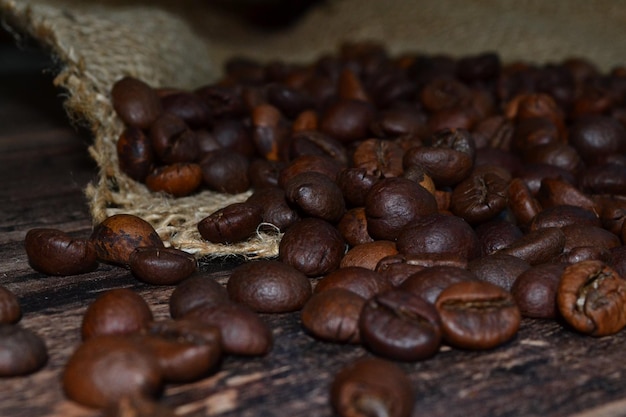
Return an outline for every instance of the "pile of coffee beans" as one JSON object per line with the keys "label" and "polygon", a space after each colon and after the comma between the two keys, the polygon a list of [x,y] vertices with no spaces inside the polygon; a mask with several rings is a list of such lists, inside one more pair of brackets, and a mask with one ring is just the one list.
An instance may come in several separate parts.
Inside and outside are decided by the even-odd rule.
{"label": "pile of coffee beans", "polygon": [[[359,344],[375,357],[349,365],[336,376],[330,391],[330,402],[340,415],[409,415],[414,401],[408,379],[393,361],[412,362],[433,357],[443,345],[466,350],[492,349],[514,339],[522,318],[561,319],[570,329],[594,336],[612,335],[626,327],[626,80],[626,66],[603,73],[587,60],[575,58],[556,64],[504,63],[493,52],[458,58],[441,55],[408,54],[394,57],[378,43],[343,44],[337,54],[324,56],[310,64],[262,63],[238,57],[227,62],[223,79],[192,91],[154,87],[128,76],[112,86],[112,105],[127,126],[117,142],[120,171],[154,191],[182,197],[207,189],[225,193],[254,192],[247,201],[225,207],[199,222],[198,231],[205,240],[227,244],[246,240],[264,223],[283,231],[277,259],[248,262],[234,269],[225,288],[198,275],[194,259],[177,249],[166,249],[150,225],[130,215],[116,215],[96,226],[90,239],[76,240],[58,231],[32,230],[25,242],[32,267],[44,273],[60,275],[91,271],[98,261],[127,266],[139,280],[158,285],[178,285],[170,298],[171,322],[155,323],[146,304],[126,290],[104,295],[88,308],[82,330],[85,341],[68,364],[64,384],[69,397],[85,405],[102,407],[114,401],[150,408],[142,400],[156,397],[165,382],[181,380],[171,376],[191,365],[179,363],[174,352],[206,348],[211,354],[264,355],[271,349],[273,336],[258,314],[299,311],[303,330],[311,337],[329,342]],[[102,363],[127,369],[121,381],[94,382],[85,370]],[[192,379],[211,374],[212,359],[202,368]],[[122,393],[137,393],[142,399],[122,399]]]}

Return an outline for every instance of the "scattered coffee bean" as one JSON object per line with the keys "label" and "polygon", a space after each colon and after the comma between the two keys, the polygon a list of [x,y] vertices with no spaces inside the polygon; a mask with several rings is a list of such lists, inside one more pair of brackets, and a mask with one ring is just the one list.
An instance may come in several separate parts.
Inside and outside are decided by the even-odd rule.
{"label": "scattered coffee bean", "polygon": [[300,316],[303,328],[318,339],[338,343],[360,343],[359,318],[366,299],[357,293],[340,287],[332,287],[313,295],[302,308]]}
{"label": "scattered coffee bean", "polygon": [[0,324],[0,377],[5,377],[18,376],[30,374],[35,372],[44,366],[48,360],[48,352],[45,342],[36,334],[30,330],[16,324]]}
{"label": "scattered coffee bean", "polygon": [[11,291],[4,286],[0,285],[0,324],[13,324],[18,323],[22,316],[21,308],[17,296]]}
{"label": "scattered coffee bean", "polygon": [[75,275],[92,271],[97,267],[96,249],[90,240],[82,239],[75,239],[64,232],[56,229],[36,228],[28,231],[25,238],[25,247],[30,266],[37,271],[49,275]]}
{"label": "scattered coffee bean", "polygon": [[218,243],[234,243],[243,241],[249,238],[256,232],[257,228],[262,221],[262,210],[260,206],[246,202],[241,203],[234,203],[216,211],[199,222],[197,227],[200,234],[203,238],[211,242]]}
{"label": "scattered coffee bean", "polygon": [[202,305],[211,305],[219,303],[229,302],[228,293],[224,287],[215,281],[213,277],[198,273],[184,280],[176,286],[169,299],[169,308],[171,317],[175,319],[180,318],[193,309]]}
{"label": "scattered coffee bean", "polygon": [[155,285],[173,285],[178,283],[192,274],[197,270],[197,262],[194,256],[183,251],[174,248],[150,247],[140,247],[131,253],[129,260],[129,267],[134,276],[144,282]]}

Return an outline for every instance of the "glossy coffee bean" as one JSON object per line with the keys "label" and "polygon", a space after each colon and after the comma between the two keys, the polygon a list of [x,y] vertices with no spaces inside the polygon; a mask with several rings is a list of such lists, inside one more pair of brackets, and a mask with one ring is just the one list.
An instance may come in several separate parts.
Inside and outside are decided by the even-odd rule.
{"label": "glossy coffee bean", "polygon": [[614,163],[607,163],[586,168],[580,175],[579,186],[585,193],[593,194],[626,195],[626,166]]}
{"label": "glossy coffee bean", "polygon": [[523,317],[554,319],[557,315],[556,295],[562,273],[567,264],[559,263],[545,263],[533,267],[520,274],[511,287],[511,292],[518,306]]}
{"label": "glossy coffee bean", "polygon": [[144,282],[155,285],[173,285],[178,283],[192,274],[197,270],[197,262],[194,256],[176,248],[148,247],[137,248],[137,249],[131,253],[129,260],[129,267],[134,276]]}
{"label": "glossy coffee bean", "polygon": [[507,247],[497,253],[514,256],[522,259],[532,265],[544,263],[551,261],[562,252],[565,245],[565,235],[561,229],[552,227],[531,231]]}
{"label": "glossy coffee bean", "polygon": [[342,368],[334,377],[330,390],[330,401],[337,414],[342,417],[361,417],[372,416],[405,417],[410,416],[414,405],[414,396],[411,382],[403,370],[397,365],[392,362],[376,358],[362,358]]}
{"label": "glossy coffee bean", "polygon": [[90,238],[94,246],[98,259],[115,264],[128,265],[131,253],[138,247],[163,247],[163,243],[151,224],[139,217],[128,214],[117,214],[107,218],[95,226]]}
{"label": "glossy coffee bean", "polygon": [[601,261],[590,260],[577,263],[569,266],[563,271],[557,292],[557,303],[559,311],[566,322],[579,332],[596,336],[604,336],[616,333],[626,326],[626,280],[619,276],[616,271]]}
{"label": "glossy coffee bean", "polygon": [[221,334],[219,328],[182,320],[176,321],[161,321],[153,323],[135,338],[139,344],[143,345],[148,352],[157,359],[165,381],[179,383],[193,381],[208,375],[210,371],[214,368],[221,358]]}
{"label": "glossy coffee bean", "polygon": [[437,212],[437,203],[434,197],[425,189],[413,181],[403,178],[395,177],[381,180],[372,186],[366,196],[365,207],[369,234],[376,239],[395,240],[404,226],[414,220]]}
{"label": "glossy coffee bean", "polygon": [[89,240],[81,239],[75,239],[64,232],[56,229],[36,228],[28,231],[25,238],[25,248],[30,266],[37,271],[49,275],[58,275],[62,276],[82,274],[94,270],[97,266],[96,251],[93,244]]}
{"label": "glossy coffee bean", "polygon": [[359,319],[361,311],[367,300],[355,292],[339,287],[333,287],[313,295],[302,308],[300,316],[303,328],[314,337],[326,341],[338,343],[360,343]]}
{"label": "glossy coffee bean", "polygon": [[478,224],[494,218],[506,207],[507,201],[507,190],[508,184],[502,177],[494,173],[488,172],[483,174],[471,175],[456,186],[453,191],[451,198],[451,205],[450,210],[456,215],[464,219],[471,224]]}
{"label": "glossy coffee bean", "polygon": [[536,196],[542,207],[547,208],[562,205],[576,206],[592,212],[599,212],[598,208],[595,202],[583,192],[573,185],[561,179],[556,179],[546,178],[541,181],[541,185]]}
{"label": "glossy coffee bean", "polygon": [[571,248],[568,252],[564,252],[554,261],[568,264],[572,264],[587,260],[599,260],[607,262],[611,260],[611,250],[601,246],[580,246]]}
{"label": "glossy coffee bean", "polygon": [[604,115],[591,115],[586,117],[581,118],[574,123],[570,130],[569,142],[579,153],[586,162],[591,163],[603,156],[618,153],[623,153],[626,149],[626,128],[616,120]]}
{"label": "glossy coffee bean", "polygon": [[148,175],[152,170],[155,163],[155,157],[149,137],[145,135],[141,129],[134,127],[128,127],[122,133],[118,139],[116,146],[119,166],[120,170],[131,178],[138,181],[143,182]]}
{"label": "glossy coffee bean", "polygon": [[440,320],[436,308],[421,297],[410,292],[399,289],[395,289],[375,296],[365,304],[361,312],[359,324],[362,342],[367,348],[380,355],[396,360],[411,361],[422,360],[432,356],[438,351],[442,336]]}
{"label": "glossy coffee bean", "polygon": [[26,375],[35,372],[44,366],[48,360],[48,353],[46,345],[43,339],[33,332],[16,324],[0,324],[0,377],[8,377]]}
{"label": "glossy coffee bean", "polygon": [[353,247],[364,243],[373,242],[373,238],[369,234],[367,230],[367,220],[364,207],[357,207],[346,211],[336,226],[348,245]]}
{"label": "glossy coffee bean", "polygon": [[160,100],[155,90],[141,80],[131,77],[124,77],[114,83],[111,92],[111,97],[113,106],[117,114],[127,125],[145,129],[149,127],[162,111]]}
{"label": "glossy coffee bean", "polygon": [[492,283],[501,287],[508,291],[519,276],[531,267],[529,263],[518,257],[501,253],[494,254],[482,257],[469,262],[467,268],[471,272],[480,280]]}
{"label": "glossy coffee bean", "polygon": [[515,224],[503,219],[496,219],[480,224],[474,229],[481,245],[483,255],[489,255],[510,245],[523,236],[522,230]]}
{"label": "glossy coffee bean", "polygon": [[190,126],[194,128],[203,127],[209,125],[211,121],[211,111],[206,102],[199,96],[190,92],[183,91],[177,93],[169,94],[161,99],[161,104],[164,112],[173,114],[182,119]]}
{"label": "glossy coffee bean", "polygon": [[549,227],[562,227],[574,224],[580,225],[601,227],[601,223],[597,214],[581,207],[568,205],[557,205],[543,210],[533,218],[529,229],[534,230]]}
{"label": "glossy coffee bean", "polygon": [[245,263],[237,267],[232,271],[226,287],[231,300],[246,305],[257,312],[266,313],[282,313],[300,310],[312,294],[311,282],[303,273],[288,265],[277,261],[269,260],[261,260]]}
{"label": "glossy coffee bean", "polygon": [[305,172],[294,176],[284,184],[285,195],[288,202],[297,207],[306,215],[322,219],[332,223],[338,222],[345,212],[345,206],[343,197],[340,189],[335,182],[323,174],[315,172]]}
{"label": "glossy coffee bean", "polygon": [[17,297],[14,293],[4,286],[0,285],[0,324],[15,324],[21,319],[22,315],[21,309],[19,301]]}
{"label": "glossy coffee bean", "polygon": [[358,100],[339,100],[334,103],[326,110],[321,119],[320,130],[326,134],[342,142],[349,142],[367,137],[369,133],[369,124],[375,115],[375,109],[371,104]]}
{"label": "glossy coffee bean", "polygon": [[124,288],[118,289],[108,290],[96,298],[89,306],[84,314],[81,326],[81,332],[83,340],[87,340],[96,336],[107,335],[124,335],[138,332],[146,327],[152,321],[153,317],[151,310],[146,301],[138,294],[131,289]]}
{"label": "glossy coffee bean", "polygon": [[395,287],[400,286],[408,277],[426,268],[420,263],[414,263],[410,261],[411,257],[398,253],[398,254],[385,257],[380,260],[376,266],[375,271],[377,272]]}
{"label": "glossy coffee bean", "polygon": [[153,192],[161,192],[169,194],[175,197],[183,197],[194,193],[200,186],[202,182],[202,171],[200,166],[195,163],[181,162],[162,166],[155,168],[145,179],[146,186]]}
{"label": "glossy coffee bean", "polygon": [[374,270],[380,260],[388,256],[394,255],[398,253],[395,242],[386,240],[376,240],[376,241],[364,243],[353,247],[346,252],[340,263],[340,268],[351,267],[361,267]]}
{"label": "glossy coffee bean", "polygon": [[289,154],[288,161],[303,155],[317,155],[330,157],[343,166],[348,165],[348,155],[347,150],[342,143],[335,139],[316,130],[302,130],[293,134],[290,139],[288,147]]}
{"label": "glossy coffee bean", "polygon": [[193,322],[197,321],[205,325],[213,326],[220,329],[223,352],[229,354],[248,356],[259,356],[266,355],[271,350],[273,343],[273,336],[270,328],[256,313],[244,305],[231,302],[224,303],[201,305],[184,314],[181,318]]}
{"label": "glossy coffee bean", "polygon": [[434,266],[424,269],[411,275],[402,282],[398,288],[418,295],[428,302],[434,305],[440,293],[449,286],[458,282],[475,280],[478,278],[471,272],[462,268],[450,266]]}
{"label": "glossy coffee bean", "polygon": [[262,221],[262,208],[256,205],[245,202],[243,203],[234,203],[218,210],[200,221],[197,227],[202,238],[215,243],[233,243],[243,241],[254,235],[259,225]]}
{"label": "glossy coffee bean", "polygon": [[278,178],[278,186],[284,189],[289,180],[299,174],[307,172],[317,172],[325,175],[333,181],[335,181],[340,171],[345,167],[331,157],[318,155],[303,155],[294,159],[284,168],[281,171]]}
{"label": "glossy coffee bean", "polygon": [[607,249],[611,249],[615,247],[621,246],[620,238],[614,234],[600,227],[584,225],[582,224],[572,224],[561,228],[565,236],[565,243],[563,249],[564,252],[568,252],[577,247],[582,247],[587,246]]}
{"label": "glossy coffee bean", "polygon": [[441,319],[444,340],[451,345],[463,349],[490,349],[505,343],[515,336],[519,327],[521,317],[519,309],[510,293],[497,285],[482,281],[467,281],[454,284],[442,291],[436,302],[436,307]]}
{"label": "glossy coffee bean", "polygon": [[86,341],[79,346],[69,359],[65,367],[62,378],[63,390],[69,399],[85,406],[97,408],[102,408],[115,402],[128,395],[136,395],[150,397],[157,397],[162,390],[163,378],[160,366],[156,358],[146,351],[145,347],[131,338],[120,336],[101,336]]}
{"label": "glossy coffee bean", "polygon": [[260,189],[255,190],[253,194],[245,202],[261,207],[262,211],[262,222],[271,224],[283,232],[296,221],[300,218],[298,211],[287,202],[284,190],[277,187],[265,187]]}
{"label": "glossy coffee bean", "polygon": [[235,194],[242,193],[248,190],[250,184],[248,176],[249,162],[248,158],[242,154],[228,149],[221,149],[206,154],[200,162],[203,183],[211,189],[220,192],[230,194]]}
{"label": "glossy coffee bean", "polygon": [[218,303],[229,302],[227,290],[211,276],[203,273],[197,273],[177,284],[169,299],[169,309],[171,317],[175,319],[180,318],[193,309],[201,305],[210,305]]}
{"label": "glossy coffee bean", "polygon": [[329,223],[320,219],[312,218],[305,218],[294,223],[284,234],[279,245],[279,260],[295,268],[310,277],[324,275],[338,268],[345,252],[345,243],[338,230]]}
{"label": "glossy coffee bean", "polygon": [[334,288],[341,288],[356,293],[366,300],[377,294],[390,290],[392,286],[390,282],[382,277],[379,273],[369,269],[361,267],[344,267],[334,271],[320,279],[314,289],[314,293],[322,292]]}
{"label": "glossy coffee bean", "polygon": [[535,199],[526,183],[521,178],[513,178],[509,183],[507,192],[508,202],[508,207],[518,224],[523,227],[527,225],[541,212],[542,208],[539,202]]}
{"label": "glossy coffee bean", "polygon": [[367,174],[380,178],[396,177],[402,175],[403,171],[403,157],[404,151],[398,143],[389,140],[373,139],[368,139],[359,143],[353,153],[352,160],[352,167],[355,169],[365,169]]}
{"label": "glossy coffee bean", "polygon": [[159,161],[167,164],[191,162],[195,161],[199,152],[199,142],[194,132],[189,127],[184,120],[173,114],[169,113],[163,113],[151,124],[149,134],[151,139],[152,147]]}
{"label": "glossy coffee bean", "polygon": [[366,168],[346,168],[339,172],[336,179],[337,184],[341,190],[345,200],[348,205],[354,207],[359,207],[364,206],[367,193],[370,189],[380,178],[377,176],[372,174],[368,174]]}
{"label": "glossy coffee bean", "polygon": [[267,187],[278,187],[278,180],[281,170],[287,165],[281,161],[269,161],[259,158],[255,158],[250,163],[248,170],[248,178],[251,188],[257,191]]}

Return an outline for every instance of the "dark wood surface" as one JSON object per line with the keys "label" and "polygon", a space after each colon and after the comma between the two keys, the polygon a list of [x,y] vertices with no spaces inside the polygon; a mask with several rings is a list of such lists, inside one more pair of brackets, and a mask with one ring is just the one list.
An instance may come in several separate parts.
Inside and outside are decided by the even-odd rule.
{"label": "dark wood surface", "polygon": [[[19,49],[5,39],[0,45],[0,283],[19,295],[24,314],[21,324],[45,338],[51,359],[42,370],[30,376],[0,380],[0,416],[90,416],[99,414],[66,401],[61,388],[60,377],[64,364],[78,344],[81,315],[98,294],[109,288],[132,287],[149,302],[157,318],[168,318],[167,302],[173,287],[153,287],[138,283],[126,270],[102,264],[95,272],[74,277],[50,277],[37,273],[29,267],[23,247],[23,239],[28,230],[35,227],[55,227],[82,237],[88,236],[92,226],[83,189],[97,175],[97,168],[88,156],[89,134],[71,125],[62,110],[61,92],[53,88],[51,74],[41,69],[51,67],[44,54],[31,48]],[[487,352],[469,352],[443,348],[435,358],[421,362],[400,364],[410,375],[416,395],[414,416],[626,416],[626,331],[606,338],[592,338],[576,334],[555,322],[525,320],[517,337],[505,346]],[[162,400],[182,416],[222,415],[231,416],[332,416],[328,400],[328,389],[334,373],[352,360],[368,354],[363,348],[317,342],[302,331],[297,313],[262,316],[273,328],[275,344],[271,353],[263,358],[225,358],[215,375],[192,384],[167,386]],[[217,261],[202,266],[213,278],[224,282],[232,263]]]}

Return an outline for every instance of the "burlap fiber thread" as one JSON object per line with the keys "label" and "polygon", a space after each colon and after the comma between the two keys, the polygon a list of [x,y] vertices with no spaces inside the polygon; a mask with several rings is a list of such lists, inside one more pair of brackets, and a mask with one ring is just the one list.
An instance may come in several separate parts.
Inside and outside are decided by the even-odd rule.
{"label": "burlap fiber thread", "polygon": [[238,21],[211,8],[210,1],[109,1],[89,2],[74,0],[21,1],[1,0],[2,24],[17,35],[26,34],[36,39],[58,60],[61,69],[54,83],[68,91],[66,108],[70,118],[89,125],[95,139],[89,151],[100,168],[99,179],[86,189],[94,223],[116,213],[133,213],[150,222],[167,244],[204,257],[242,255],[250,258],[276,256],[280,233],[261,231],[249,241],[233,245],[213,244],[202,240],[196,228],[198,221],[214,211],[231,203],[245,200],[249,193],[232,196],[206,191],[190,197],[176,199],[153,193],[119,172],[115,144],[123,128],[112,108],[109,91],[114,82],[125,75],[137,76],[152,85],[191,88],[210,83],[220,76],[223,61],[232,55],[244,55],[263,60],[305,61],[325,52],[335,52],[340,42],[363,39],[382,41],[394,53],[414,51],[463,55],[496,50],[504,61],[521,60],[539,63],[552,62],[572,56],[587,57],[604,70],[626,63],[626,2],[607,0],[596,1],[576,0],[544,1],[479,0],[459,2],[448,0],[331,0],[314,9],[294,27],[271,35],[255,32]]}

